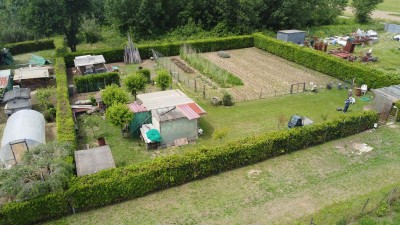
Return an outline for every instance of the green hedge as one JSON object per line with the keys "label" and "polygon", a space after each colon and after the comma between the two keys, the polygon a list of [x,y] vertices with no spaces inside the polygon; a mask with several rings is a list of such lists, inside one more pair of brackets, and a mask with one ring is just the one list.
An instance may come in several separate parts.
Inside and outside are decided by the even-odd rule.
{"label": "green hedge", "polygon": [[5,204],[1,208],[0,220],[0,224],[16,224],[14,225],[30,224],[63,216],[71,213],[71,208],[63,192],[59,192],[57,193],[53,193],[27,201],[23,202],[17,202]]}
{"label": "green hedge", "polygon": [[329,55],[324,52],[314,50],[306,47],[302,47],[294,44],[285,42],[260,34],[254,34],[254,42],[256,47],[271,53],[288,60],[326,74],[341,80],[351,79],[356,78],[356,82],[359,84],[367,84],[369,88],[378,88],[400,83],[400,76],[396,74],[389,74],[374,69],[363,67],[354,63],[348,62],[342,59]]}
{"label": "green hedge", "polygon": [[50,49],[54,49],[55,48],[54,41],[53,39],[43,39],[45,40],[29,41],[21,42],[6,44],[4,47],[10,50],[10,51],[13,55],[31,52],[37,51]]}
{"label": "green hedge", "polygon": [[[212,38],[199,40],[195,40],[183,42],[175,42],[160,44],[154,44],[138,45],[139,52],[142,59],[149,59],[152,55],[151,48],[159,52],[165,56],[172,56],[179,55],[179,52],[182,45],[186,43],[192,45],[196,49],[202,52],[206,52],[224,50],[245,48],[254,46],[254,38],[250,35],[245,36],[238,36],[222,38]],[[67,67],[73,67],[74,63],[73,61],[76,56],[87,55],[103,55],[107,63],[122,62],[124,54],[124,49],[115,49],[111,50],[98,50],[70,53],[65,55],[65,60]]]}
{"label": "green hedge", "polygon": [[78,76],[74,77],[74,82],[78,93],[84,93],[98,91],[105,88],[105,86],[109,85],[114,84],[120,85],[120,78],[119,74],[115,72],[110,72],[112,73],[104,73],[94,74],[82,76]]}
{"label": "green hedge", "polygon": [[[400,101],[398,102],[396,102],[395,105],[399,110],[400,111]],[[399,122],[400,122],[400,113],[397,115],[396,121]]]}
{"label": "green hedge", "polygon": [[66,69],[63,57],[58,57],[55,61],[55,67],[57,91],[56,90],[57,103],[56,110],[57,108],[56,115],[57,137],[58,141],[62,142],[66,141],[71,143],[76,147],[76,139],[75,126],[72,113],[71,106],[69,101],[68,88]]}
{"label": "green hedge", "polygon": [[148,193],[178,185],[225,171],[252,164],[277,156],[323,143],[332,140],[358,133],[371,128],[378,119],[378,115],[372,111],[368,112],[362,112],[342,117],[338,119],[320,124],[287,130],[273,132],[228,143],[224,146],[211,148],[201,148],[182,155],[174,155],[158,158],[153,161],[125,167],[102,171],[96,174],[75,178],[71,181],[69,189],[64,193],[55,193],[26,202],[10,203],[3,206],[0,210],[0,224],[28,224],[69,214],[71,205],[76,211],[82,211],[142,196]]}
{"label": "green hedge", "polygon": [[255,137],[251,137],[229,143],[222,147],[208,148],[203,148],[189,152],[183,155],[175,155],[156,159],[152,162],[104,171],[95,174],[74,179],[67,193],[72,204],[78,211],[85,210],[133,198],[139,197],[151,192],[178,185],[225,171],[256,163],[272,157],[302,149],[343,137],[355,134],[373,127],[378,118],[376,112],[365,112],[340,118],[336,120],[301,128],[274,132]]}

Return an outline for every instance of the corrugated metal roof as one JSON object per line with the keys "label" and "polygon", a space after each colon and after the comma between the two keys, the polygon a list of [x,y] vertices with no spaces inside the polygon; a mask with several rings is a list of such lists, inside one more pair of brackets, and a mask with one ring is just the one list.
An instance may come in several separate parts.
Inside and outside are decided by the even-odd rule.
{"label": "corrugated metal roof", "polygon": [[201,115],[206,114],[206,111],[200,107],[200,106],[195,103],[190,103],[186,105],[189,105],[197,114]]}
{"label": "corrugated metal roof", "polygon": [[14,80],[35,79],[38,78],[48,78],[49,76],[49,72],[48,68],[34,67],[28,67],[26,68],[21,68],[14,70]]}
{"label": "corrugated metal roof", "polygon": [[148,110],[142,105],[135,101],[134,103],[128,104],[128,108],[133,112],[135,113],[142,112],[147,112]]}
{"label": "corrugated metal roof", "polygon": [[31,89],[29,88],[15,88],[12,90],[8,91],[4,94],[3,103],[16,99],[30,99],[30,95]]}
{"label": "corrugated metal roof", "polygon": [[74,61],[75,67],[86,66],[97,64],[101,64],[106,62],[103,56],[104,55],[95,55],[93,56],[89,55],[85,55],[83,56],[79,56],[75,57]]}
{"label": "corrugated metal roof", "polygon": [[169,107],[185,104],[190,103],[194,103],[194,101],[187,96],[182,92],[179,90],[169,90],[167,91],[156,92],[150,93],[137,95],[137,98],[141,101],[143,106],[147,109],[150,110]]}
{"label": "corrugated metal roof", "polygon": [[75,151],[75,156],[77,175],[82,176],[96,173],[102,170],[116,167],[110,148],[107,144],[103,146],[97,147],[86,150]]}
{"label": "corrugated metal roof", "polygon": [[32,104],[30,100],[31,99],[13,99],[15,100],[8,101],[4,109],[7,110],[19,109],[23,108],[27,108],[31,109],[32,108]]}
{"label": "corrugated metal roof", "polygon": [[6,126],[4,130],[3,137],[1,143],[2,149],[6,145],[13,142],[26,139],[35,141],[41,143],[45,143],[45,120],[42,114],[36,111],[32,110],[21,110],[13,114],[8,118]]}
{"label": "corrugated metal roof", "polygon": [[387,97],[394,103],[399,101],[400,99],[400,85],[392,85],[394,86],[385,87],[377,89],[374,89],[373,92],[382,94],[383,95]]}
{"label": "corrugated metal roof", "polygon": [[0,70],[0,88],[5,88],[7,87],[9,78],[11,73],[11,70]]}
{"label": "corrugated metal roof", "polygon": [[183,114],[190,120],[196,119],[200,118],[200,115],[194,111],[190,105],[188,104],[183,104],[185,105],[180,105],[176,107],[181,111],[182,115]]}
{"label": "corrugated metal roof", "polygon": [[169,107],[165,108],[152,110],[152,115],[157,118],[157,120],[161,122],[168,121],[176,120],[182,118],[186,118],[186,116],[176,107]]}

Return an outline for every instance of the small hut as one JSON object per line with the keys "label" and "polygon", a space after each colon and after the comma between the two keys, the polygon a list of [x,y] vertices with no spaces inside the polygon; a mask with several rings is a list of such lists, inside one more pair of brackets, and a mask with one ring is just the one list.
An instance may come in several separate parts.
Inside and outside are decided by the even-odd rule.
{"label": "small hut", "polygon": [[387,119],[390,119],[395,120],[397,117],[399,113],[399,109],[395,106],[396,103],[400,101],[400,85],[395,85],[391,86],[372,90],[375,94],[374,107],[377,112],[381,114],[387,115]]}
{"label": "small hut", "polygon": [[303,44],[305,40],[306,34],[306,32],[305,31],[295,30],[281,30],[277,32],[277,39],[287,42],[290,42],[298,44]]}
{"label": "small hut", "polygon": [[8,118],[6,126],[3,135],[1,143],[0,156],[0,160],[5,163],[9,165],[15,164],[19,163],[24,152],[28,151],[35,146],[41,144],[45,144],[45,121],[44,116],[40,113],[36,111],[32,110],[22,110],[15,113]]}
{"label": "small hut", "polygon": [[74,58],[74,64],[77,69],[81,75],[91,74],[98,73],[102,73],[107,72],[107,66],[104,64],[106,63],[105,59],[103,55],[86,55],[82,56],[78,56]]}

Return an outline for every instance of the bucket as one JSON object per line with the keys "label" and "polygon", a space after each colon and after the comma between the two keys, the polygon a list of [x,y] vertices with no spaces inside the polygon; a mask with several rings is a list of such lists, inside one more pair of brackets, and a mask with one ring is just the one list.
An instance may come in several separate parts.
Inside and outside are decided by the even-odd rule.
{"label": "bucket", "polygon": [[356,96],[361,96],[361,88],[356,88]]}
{"label": "bucket", "polygon": [[98,137],[98,144],[99,146],[103,146],[107,144],[106,143],[104,137],[100,137],[99,139]]}

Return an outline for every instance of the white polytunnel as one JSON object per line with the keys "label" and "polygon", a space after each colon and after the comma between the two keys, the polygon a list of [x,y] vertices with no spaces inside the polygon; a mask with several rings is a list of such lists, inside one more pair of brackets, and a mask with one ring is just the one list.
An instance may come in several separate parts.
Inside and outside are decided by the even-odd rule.
{"label": "white polytunnel", "polygon": [[2,162],[14,164],[17,163],[21,160],[22,154],[37,145],[41,144],[45,144],[45,121],[44,116],[40,113],[36,111],[32,110],[22,110],[13,114],[8,118],[6,126],[4,130],[2,139],[1,143],[0,158]]}

